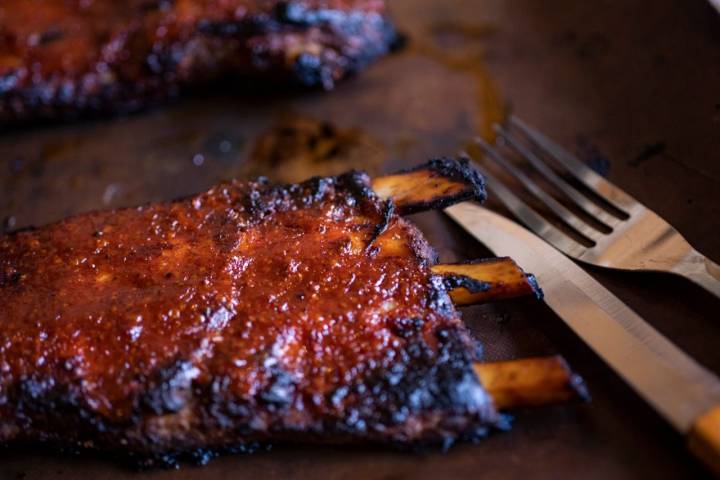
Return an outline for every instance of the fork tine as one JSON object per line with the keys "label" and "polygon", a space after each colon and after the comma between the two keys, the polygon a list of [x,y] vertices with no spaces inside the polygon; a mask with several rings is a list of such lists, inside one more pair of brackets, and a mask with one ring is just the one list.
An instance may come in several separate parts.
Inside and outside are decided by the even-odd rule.
{"label": "fork tine", "polygon": [[611,228],[614,228],[621,221],[609,214],[590,201],[571,185],[554,172],[546,163],[521,143],[518,138],[498,124],[494,124],[494,128],[497,133],[508,142],[508,144],[530,163],[532,164],[534,168],[556,187],[563,192],[588,214]]}
{"label": "fork tine", "polygon": [[568,225],[587,238],[596,242],[599,240],[602,234],[585,223],[577,217],[565,207],[544,191],[533,181],[511,163],[504,158],[496,149],[480,138],[476,138],[475,141],[483,150],[487,156],[497,163],[505,170],[509,172],[530,192]]}
{"label": "fork tine", "polygon": [[[477,170],[488,180],[488,186],[493,192],[512,213],[529,228],[556,248],[570,256],[578,257],[585,253],[587,249],[584,245],[580,244],[550,223],[525,202],[518,197],[498,179],[477,162],[473,162]],[[468,154],[463,154],[470,158]]]}
{"label": "fork tine", "polygon": [[574,177],[597,195],[621,211],[629,215],[632,211],[641,206],[635,199],[592,170],[547,137],[514,116],[510,116],[509,123],[521,131],[538,147],[564,166]]}

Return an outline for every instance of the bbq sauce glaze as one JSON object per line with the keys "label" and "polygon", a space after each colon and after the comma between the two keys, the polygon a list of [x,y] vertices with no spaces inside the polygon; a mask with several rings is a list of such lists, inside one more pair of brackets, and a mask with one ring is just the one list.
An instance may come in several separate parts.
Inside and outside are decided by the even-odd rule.
{"label": "bbq sauce glaze", "polygon": [[0,441],[38,441],[110,449],[118,447],[147,454],[267,440],[303,438],[335,442],[375,440],[400,443],[451,440],[457,437],[482,434],[498,420],[491,403],[471,369],[475,348],[441,281],[429,272],[435,255],[417,229],[393,212],[392,205],[373,194],[366,175],[354,172],[337,177],[316,178],[304,183],[278,187],[262,182],[221,184],[205,193],[179,201],[77,216],[48,226],[0,236]]}

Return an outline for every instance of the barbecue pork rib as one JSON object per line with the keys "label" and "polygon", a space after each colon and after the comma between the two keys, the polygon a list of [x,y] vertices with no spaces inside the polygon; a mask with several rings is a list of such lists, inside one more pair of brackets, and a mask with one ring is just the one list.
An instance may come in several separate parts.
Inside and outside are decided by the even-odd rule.
{"label": "barbecue pork rib", "polygon": [[[0,236],[0,444],[37,442],[151,456],[269,441],[426,443],[480,436],[503,422],[472,369],[477,349],[447,293],[447,272],[437,276],[431,270],[436,255],[418,230],[397,214],[484,196],[482,180],[466,163],[438,159],[418,169],[377,179],[379,195],[367,175],[357,172],[277,187],[264,181],[223,183],[202,194],[178,201],[80,215],[51,225]],[[412,192],[401,188],[403,175],[417,186]],[[417,198],[422,187],[436,200]]]}
{"label": "barbecue pork rib", "polygon": [[357,172],[285,186],[270,186],[266,182],[222,184],[203,194],[175,202],[78,216],[37,230],[27,230],[0,237],[0,415],[0,444],[39,443],[62,447],[97,449],[135,458],[145,465],[174,464],[182,453],[203,462],[222,449],[245,450],[256,442],[289,441],[345,443],[374,441],[407,445],[482,436],[492,427],[505,425],[495,410],[586,399],[584,384],[559,356],[488,363],[476,363],[477,349],[452,306],[540,293],[534,279],[508,258],[453,264],[435,264],[432,250],[416,229],[397,215],[484,196],[481,178],[462,161],[434,160],[423,166],[372,180]]}
{"label": "barbecue pork rib", "polygon": [[175,96],[184,88],[224,78],[250,78],[240,88],[249,88],[253,81],[288,83],[329,88],[343,76],[357,71],[375,58],[386,53],[396,37],[383,0],[90,0],[3,0],[0,4],[0,124],[22,121],[132,110]]}

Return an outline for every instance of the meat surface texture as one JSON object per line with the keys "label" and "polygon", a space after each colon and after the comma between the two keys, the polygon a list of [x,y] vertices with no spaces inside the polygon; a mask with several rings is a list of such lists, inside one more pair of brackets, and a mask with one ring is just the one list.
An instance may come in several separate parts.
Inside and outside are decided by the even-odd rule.
{"label": "meat surface texture", "polygon": [[357,71],[375,58],[386,53],[395,37],[383,0],[123,0],[3,0],[0,4],[0,124],[99,113],[130,111],[168,99],[188,87],[223,79],[249,79],[239,87],[245,89],[261,82],[291,83],[329,88],[343,76]]}
{"label": "meat surface texture", "polygon": [[471,367],[478,350],[449,297],[442,280],[430,272],[436,256],[416,227],[395,213],[392,202],[378,198],[365,174],[353,172],[336,177],[316,178],[300,184],[275,186],[260,182],[221,184],[202,194],[178,201],[81,215],[44,227],[0,236],[0,444],[36,443],[130,453],[147,457],[271,441],[338,443],[373,442],[407,444],[448,441],[482,435],[501,420]]}

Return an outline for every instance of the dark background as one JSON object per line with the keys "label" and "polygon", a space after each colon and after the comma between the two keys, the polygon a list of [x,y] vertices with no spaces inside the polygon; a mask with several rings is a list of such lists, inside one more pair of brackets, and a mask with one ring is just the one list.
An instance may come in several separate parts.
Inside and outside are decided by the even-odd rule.
{"label": "dark background", "polygon": [[[477,134],[489,135],[489,125],[510,109],[577,153],[580,157],[676,226],[694,246],[718,262],[720,249],[720,20],[710,5],[700,0],[539,1],[535,0],[477,1],[390,0],[399,28],[409,35],[408,46],[330,92],[284,92],[278,95],[225,93],[196,95],[170,106],[127,117],[0,133],[0,216],[5,230],[50,222],[78,212],[167,199],[199,191],[224,178],[263,174],[279,180],[292,180],[355,166],[378,172],[420,162],[433,155],[454,153]],[[485,345],[490,360],[559,352],[586,378],[593,402],[519,411],[512,431],[492,436],[477,445],[457,445],[448,452],[401,453],[383,448],[278,446],[268,452],[219,458],[206,467],[184,466],[181,470],[136,473],[119,464],[92,455],[60,456],[45,452],[0,451],[1,478],[297,478],[429,479],[446,478],[701,478],[705,474],[685,451],[683,441],[612,373],[544,305],[524,300],[467,309],[465,318]],[[590,271],[651,323],[710,368],[720,373],[720,301],[683,280],[661,275]],[[487,252],[439,213],[415,216],[445,261],[484,256]]]}

